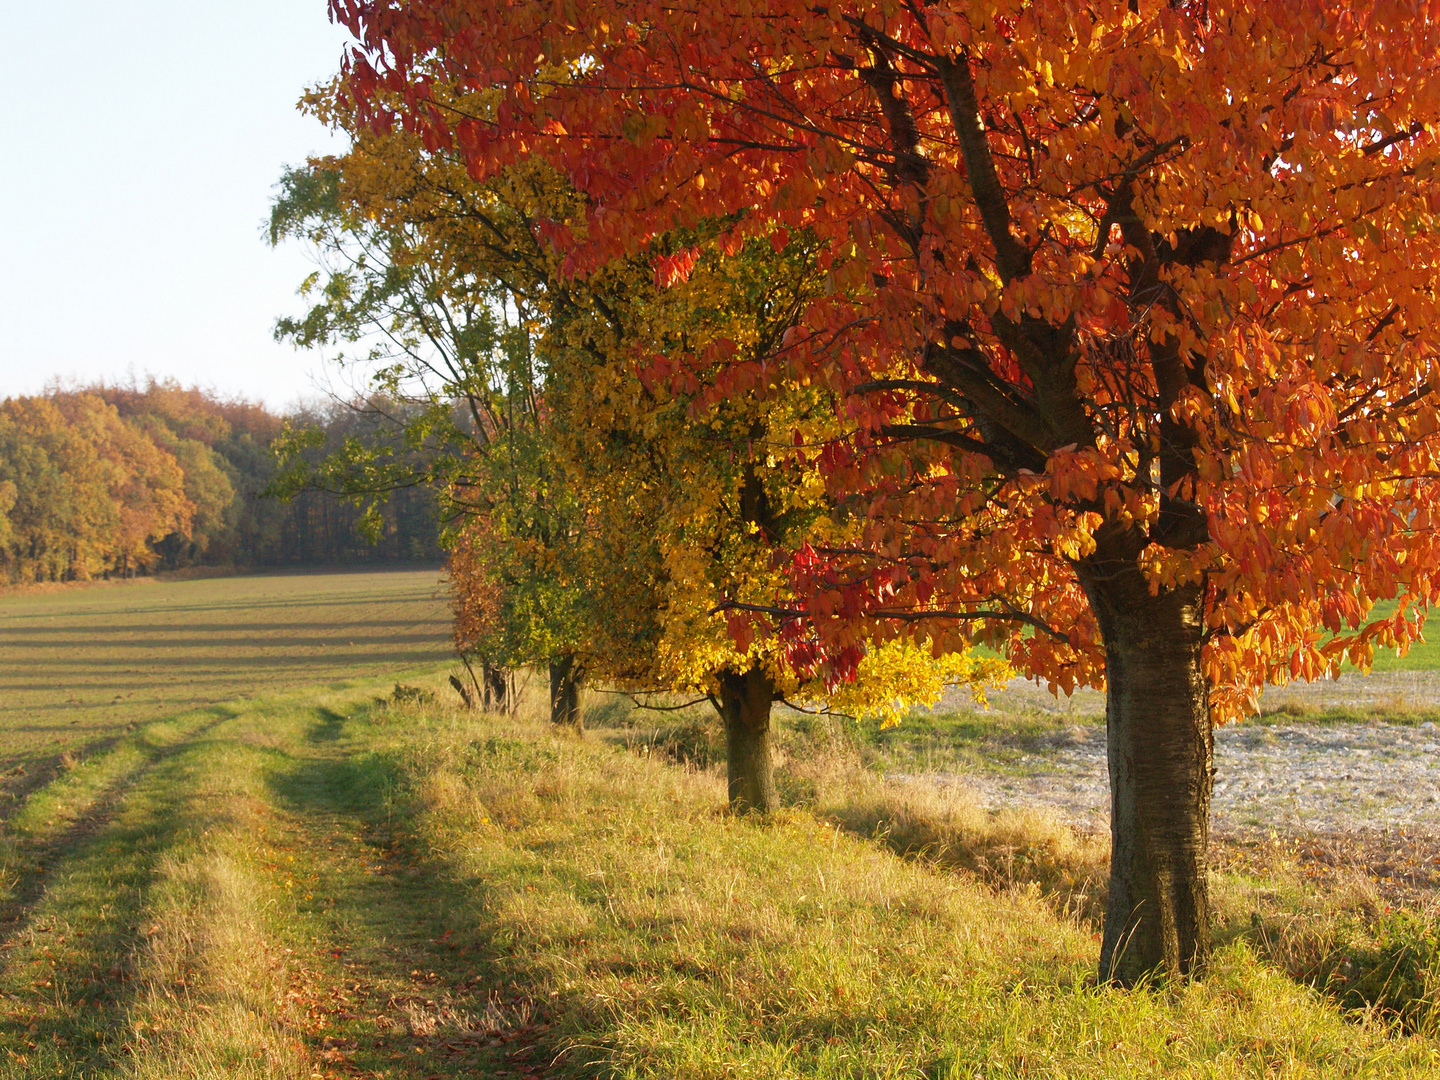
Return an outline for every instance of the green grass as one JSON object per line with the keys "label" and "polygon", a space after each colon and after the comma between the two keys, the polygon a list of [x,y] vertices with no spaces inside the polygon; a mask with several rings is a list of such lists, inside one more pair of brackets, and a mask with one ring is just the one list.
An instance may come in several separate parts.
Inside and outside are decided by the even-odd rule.
{"label": "green grass", "polygon": [[[1433,624],[1428,621],[1424,635],[1427,640],[1413,645],[1405,656],[1398,656],[1394,650],[1377,648],[1372,668],[1375,672],[1428,671],[1440,668],[1440,624]],[[1369,617],[1369,622],[1393,616],[1397,606],[1393,601],[1385,601],[1376,604]]]}
{"label": "green grass", "polygon": [[[346,680],[344,664],[314,653],[324,685],[294,686],[303,676],[280,664],[260,686],[231,675],[215,655],[196,657],[195,704],[165,698],[165,669],[131,658],[157,715],[110,722],[104,705],[85,722],[108,735],[17,796],[0,837],[0,1078],[469,1077],[992,1077],[1428,1077],[1440,1070],[1440,1043],[1400,1028],[1430,1031],[1438,956],[1431,922],[1414,918],[1355,920],[1375,898],[1359,884],[1319,891],[1283,866],[1235,865],[1216,877],[1221,943],[1211,974],[1199,984],[1128,993],[1096,987],[1095,886],[1103,871],[1103,844],[1037,816],[988,814],[960,792],[891,784],[878,775],[885,763],[1039,743],[1061,730],[1053,717],[932,717],[904,735],[808,719],[788,725],[781,741],[791,806],[766,823],[723,813],[723,779],[700,714],[646,730],[622,709],[595,714],[587,737],[552,730],[535,706],[516,719],[457,713],[443,689],[439,633],[424,646],[395,631],[390,600],[370,607],[379,627],[335,630],[332,599],[365,611],[358,578],[272,585],[209,582],[190,594],[194,626],[215,626],[229,594],[251,598],[238,615],[262,650],[266,624],[304,625],[322,640],[391,641],[393,667],[437,698],[394,692],[393,668]],[[85,606],[70,592],[24,599],[69,602],[67,634],[83,638]],[[216,648],[176,612],[164,632],[203,652]],[[95,620],[123,632],[114,590],[95,590]],[[145,608],[137,652],[167,608]],[[36,665],[71,662],[65,648],[30,654]],[[395,603],[434,603],[417,580]],[[38,737],[11,716],[22,755]]]}
{"label": "green grass", "polygon": [[610,1076],[614,1077],[1431,1076],[1440,1064],[1436,1043],[1353,1018],[1258,958],[1242,935],[1221,948],[1209,979],[1189,987],[1131,993],[1093,987],[1097,945],[1089,923],[1059,916],[1035,890],[994,888],[797,809],[764,824],[725,816],[719,775],[552,731],[539,719],[495,719],[375,701],[380,682],[202,710],[141,727],[32,797],[10,836],[0,990],[0,1077]]}
{"label": "green grass", "polygon": [[1440,708],[1414,704],[1398,697],[1395,701],[1363,705],[1313,705],[1288,702],[1275,708],[1264,708],[1259,715],[1245,722],[1271,726],[1302,723],[1308,725],[1328,725],[1381,723],[1413,727],[1428,723],[1440,724]]}
{"label": "green grass", "polygon": [[178,582],[150,581],[49,591],[0,590],[0,819],[14,800],[54,775],[70,761],[101,749],[131,725],[246,696],[382,675],[445,662],[450,652],[448,614],[437,570],[257,575]]}
{"label": "green grass", "polygon": [[[879,773],[963,772],[980,768],[991,773],[1023,772],[1033,768],[1021,759],[1050,751],[1103,725],[1104,715],[1059,713],[1034,709],[912,711],[900,724],[885,728],[878,719],[853,719],[847,716],[806,714],[777,707],[774,719],[777,746],[782,757],[807,758],[816,755],[853,754],[866,769]],[[678,712],[656,712],[637,707],[624,698],[609,697],[590,709],[590,724],[608,738],[639,752],[653,754],[674,763],[707,766],[724,761],[724,734],[711,706],[699,704]]]}

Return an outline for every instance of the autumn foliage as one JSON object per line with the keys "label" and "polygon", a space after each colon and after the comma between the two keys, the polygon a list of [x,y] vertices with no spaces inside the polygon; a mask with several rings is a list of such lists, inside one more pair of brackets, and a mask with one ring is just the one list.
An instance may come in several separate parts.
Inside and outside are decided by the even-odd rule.
{"label": "autumn foliage", "polygon": [[[1059,645],[1016,624],[1010,645],[1027,665],[1063,688],[1099,680],[1104,658],[1071,568],[1106,521],[1156,530],[1163,499],[1204,508],[1204,543],[1148,545],[1139,556],[1157,584],[1206,578],[1209,674],[1217,719],[1238,715],[1264,678],[1311,677],[1414,635],[1411,611],[1352,635],[1377,597],[1430,598],[1433,454],[1432,351],[1419,334],[1433,312],[1432,46],[1411,5],[1147,5],[1136,15],[1122,5],[1006,4],[965,8],[769,8],[767,18],[737,6],[506,4],[501,34],[486,4],[442,1],[401,5],[337,1],[335,9],[374,51],[354,58],[353,86],[379,122],[396,113],[435,147],[454,145],[481,178],[528,154],[554,161],[592,201],[584,231],[551,229],[575,273],[644,247],[679,221],[736,220],[720,244],[808,229],[820,238],[830,294],[812,303],[786,360],[849,387],[959,364],[1010,425],[1011,460],[1002,460],[935,391],[899,385],[856,402],[857,444],[827,455],[834,484],[944,513],[945,533],[906,540],[957,549],[944,570],[884,582],[885,605],[980,604],[998,593],[1069,636]],[[428,56],[443,45],[445,74],[494,90],[493,112],[475,116],[429,103]],[[1064,366],[1059,387],[1082,405],[1068,430],[1046,415],[1046,362]],[[1161,426],[1185,430],[1184,473],[1163,486],[1150,475],[1165,455]],[[1016,561],[994,580],[966,552],[993,566],[989,520],[1001,520]],[[933,436],[898,460],[885,433],[930,424]],[[656,258],[657,280],[683,277],[693,252]],[[738,369],[715,393],[733,393],[754,376]],[[1150,350],[1174,356],[1173,372],[1155,369]],[[1000,466],[1006,489],[980,497]],[[990,637],[1011,619],[969,627]]]}
{"label": "autumn foliage", "polygon": [[[783,251],[763,239],[715,250],[716,227],[664,238],[662,255],[620,256],[581,281],[546,236],[584,225],[584,205],[566,179],[541,163],[515,165],[478,184],[453,154],[431,154],[411,132],[368,130],[342,84],[308,94],[306,107],[355,134],[353,150],[288,175],[274,218],[284,234],[318,246],[328,271],[306,284],[310,313],[284,324],[297,338],[370,349],[356,358],[388,392],[405,393],[418,411],[402,438],[424,450],[424,480],[442,486],[449,521],[457,649],[484,669],[549,668],[554,718],[577,719],[576,688],[583,681],[632,692],[707,697],[756,737],[732,744],[731,763],[748,753],[755,768],[731,769],[736,808],[772,809],[775,798],[768,747],[769,714],[776,700],[804,701],[896,719],[909,703],[935,701],[950,682],[978,682],[1006,670],[1002,663],[931,650],[927,641],[830,645],[793,620],[785,638],[747,633],[748,621],[717,614],[770,604],[787,591],[787,565],[806,543],[837,543],[856,531],[835,521],[823,480],[792,452],[797,424],[822,441],[842,432],[829,388],[776,373],[767,394],[748,401],[704,392],[740,355],[762,363],[794,329],[796,315],[824,286],[813,244],[798,240]],[[357,492],[410,482],[358,450],[333,462]],[[759,778],[759,788],[745,793],[737,773]],[[436,89],[458,108],[470,107],[463,95]]]}
{"label": "autumn foliage", "polygon": [[[851,437],[811,449],[835,496],[864,503],[868,527],[859,542],[797,561],[792,582],[810,624],[835,648],[886,625],[954,647],[985,640],[1051,686],[1109,685],[1114,850],[1103,972],[1128,981],[1155,967],[1191,971],[1208,949],[1204,859],[1212,765],[1211,723],[1243,716],[1263,682],[1316,677],[1413,640],[1436,589],[1436,349],[1427,334],[1436,321],[1437,13],[1424,3],[1036,2],[803,5],[333,0],[332,9],[363,42],[349,61],[349,89],[372,124],[416,131],[433,152],[459,152],[479,181],[533,157],[560,171],[588,201],[584,224],[535,223],[575,276],[648,251],[660,283],[684,278],[692,257],[653,246],[674,230],[724,223],[714,245],[728,255],[753,238],[784,250],[800,232],[815,238],[828,280],[770,363],[832,387]],[[738,358],[709,388],[715,398],[765,391],[754,362]],[[431,93],[438,80],[484,97],[482,107],[458,109]],[[1370,618],[1380,598],[1398,599],[1394,617]]]}
{"label": "autumn foliage", "polygon": [[233,566],[438,557],[433,500],[402,495],[384,516],[382,548],[372,549],[354,533],[359,511],[311,493],[288,504],[261,495],[275,479],[278,466],[270,448],[290,420],[336,443],[356,420],[349,408],[301,411],[287,418],[248,401],[223,399],[201,390],[152,379],[143,384],[101,385],[0,401],[0,582],[68,581],[207,565]]}

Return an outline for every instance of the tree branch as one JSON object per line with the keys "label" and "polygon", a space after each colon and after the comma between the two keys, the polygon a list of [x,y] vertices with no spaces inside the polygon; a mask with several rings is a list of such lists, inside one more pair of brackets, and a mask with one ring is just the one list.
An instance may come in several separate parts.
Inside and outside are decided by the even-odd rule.
{"label": "tree branch", "polygon": [[[908,610],[879,609],[865,613],[866,617],[911,623],[932,619],[946,619],[962,621],[976,621],[983,620],[1016,622],[1031,626],[1057,641],[1067,643],[1071,639],[1040,619],[1023,612],[1013,611],[982,610],[971,612],[943,610]],[[724,601],[708,613],[713,615],[732,610],[772,615],[780,620],[811,618],[809,610],[751,604],[735,601]]]}
{"label": "tree branch", "polygon": [[1017,240],[1012,231],[1012,220],[987,141],[967,56],[962,54],[958,61],[936,58],[953,127],[956,131],[972,192],[986,230],[996,251],[996,266],[1004,283],[1029,274],[1031,267],[1031,256],[1028,248]]}

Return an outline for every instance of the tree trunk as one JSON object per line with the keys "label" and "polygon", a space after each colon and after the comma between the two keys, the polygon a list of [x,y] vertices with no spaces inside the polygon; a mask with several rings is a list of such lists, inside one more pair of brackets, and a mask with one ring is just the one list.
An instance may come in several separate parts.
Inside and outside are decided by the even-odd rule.
{"label": "tree trunk", "polygon": [[508,680],[505,670],[488,664],[482,664],[484,708],[498,712],[506,712],[509,707]]}
{"label": "tree trunk", "polygon": [[578,729],[582,725],[579,699],[581,673],[573,654],[566,654],[551,660],[549,667],[551,719],[553,723],[569,725]]}
{"label": "tree trunk", "polygon": [[771,744],[770,716],[776,688],[769,674],[757,666],[742,674],[727,672],[721,675],[719,709],[726,731],[729,808],[736,813],[769,813],[779,806],[774,780]]}
{"label": "tree trunk", "polygon": [[475,709],[476,703],[470,690],[458,676],[452,673],[449,677],[449,681],[460,697],[464,706],[467,711]]}
{"label": "tree trunk", "polygon": [[1208,713],[1208,689],[1200,664],[1203,630],[1203,586],[1191,585],[1152,594],[1133,561],[1121,570],[1111,563],[1106,574],[1082,567],[1081,577],[1106,644],[1108,762],[1111,794],[1112,856],[1100,968],[1101,981],[1131,985],[1148,976],[1162,974],[1185,978],[1201,970],[1212,943],[1208,904],[1208,831],[1213,779],[1213,732]]}

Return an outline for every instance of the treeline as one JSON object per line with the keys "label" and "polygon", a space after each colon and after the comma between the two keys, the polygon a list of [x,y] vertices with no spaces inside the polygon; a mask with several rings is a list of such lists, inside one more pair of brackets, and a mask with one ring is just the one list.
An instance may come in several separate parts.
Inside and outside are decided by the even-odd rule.
{"label": "treeline", "polygon": [[[285,174],[272,215],[272,238],[312,244],[325,271],[305,284],[308,309],[277,324],[298,347],[346,351],[392,407],[371,431],[319,457],[320,431],[287,439],[286,484],[368,500],[420,484],[440,493],[448,525],[455,645],[470,675],[453,682],[468,704],[493,708],[513,706],[510,675],[524,669],[548,673],[552,720],[578,725],[585,686],[711,702],[726,729],[729,802],[736,811],[768,813],[779,805],[771,743],[771,715],[777,701],[896,722],[911,704],[936,702],[949,684],[982,685],[1009,673],[1003,662],[971,654],[950,625],[912,631],[886,620],[859,627],[843,640],[825,641],[800,619],[808,551],[854,549],[865,542],[866,519],[838,501],[813,469],[815,454],[848,438],[843,399],[812,379],[777,368],[726,395],[711,392],[739,355],[763,362],[792,334],[797,311],[825,291],[813,235],[798,234],[782,247],[765,238],[738,241],[724,254],[718,230],[687,236],[659,270],[646,258],[619,258],[583,281],[534,233],[533,220],[569,220],[583,208],[564,175],[539,165],[519,165],[486,184],[476,184],[455,158],[428,154],[413,132],[369,132],[339,88],[310,105],[353,134],[352,151]],[[637,366],[636,356],[682,355],[684,363]],[[778,631],[751,625],[751,613],[781,617]],[[842,596],[831,610],[859,607]]]}
{"label": "treeline", "polygon": [[[1254,713],[1262,686],[1369,666],[1378,649],[1407,649],[1440,601],[1440,346],[1430,328],[1440,321],[1440,182],[1433,169],[1440,86],[1429,74],[1440,24],[1399,5],[1120,4],[630,5],[618,30],[614,4],[510,5],[467,0],[337,3],[331,7],[360,43],[339,79],[306,99],[319,119],[352,135],[352,150],[287,177],[271,231],[317,244],[325,269],[309,281],[313,308],[281,331],[349,346],[380,368],[380,388],[412,386],[434,406],[405,447],[448,425],[473,448],[436,464],[463,515],[455,553],[457,643],[491,670],[548,663],[555,719],[571,721],[579,682],[711,700],[723,718],[732,807],[771,809],[770,706],[780,699],[878,712],[916,698],[935,668],[983,645],[1056,692],[1105,687],[1113,852],[1098,980],[1147,986],[1204,971],[1211,945],[1207,852],[1215,768],[1213,725]],[[386,477],[373,458],[355,455],[357,492]],[[456,399],[471,403],[468,427],[443,411]]]}
{"label": "treeline", "polygon": [[362,509],[318,492],[301,492],[288,501],[267,495],[278,474],[272,446],[289,426],[318,431],[322,438],[305,452],[321,456],[373,425],[376,403],[332,404],[280,415],[257,404],[153,379],[141,385],[54,389],[38,396],[8,398],[0,406],[0,580],[12,582],[83,580],[205,565],[272,566],[361,562],[394,563],[439,559],[434,496],[424,488],[401,491],[372,512],[372,540],[359,531]]}

